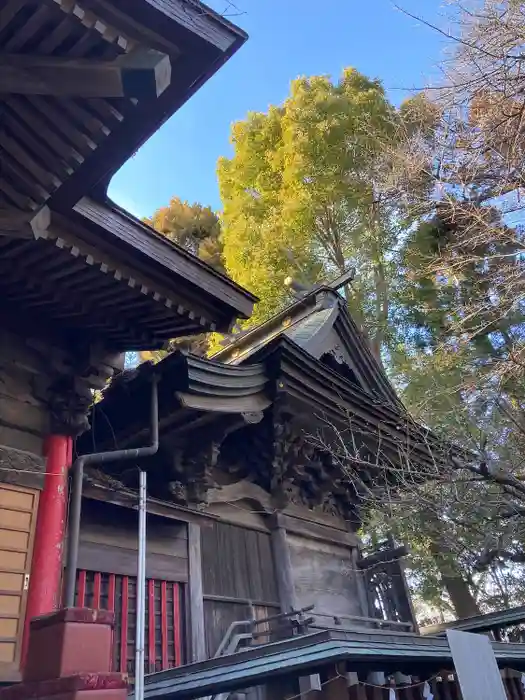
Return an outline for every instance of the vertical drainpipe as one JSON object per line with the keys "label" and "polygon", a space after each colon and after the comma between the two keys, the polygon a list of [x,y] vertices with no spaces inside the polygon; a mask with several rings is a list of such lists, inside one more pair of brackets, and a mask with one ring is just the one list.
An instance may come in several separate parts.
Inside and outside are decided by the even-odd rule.
{"label": "vertical drainpipe", "polygon": [[68,546],[66,556],[66,568],[64,602],[65,607],[73,607],[75,603],[75,589],[79,542],[81,514],[82,494],[84,467],[90,465],[98,465],[107,463],[134,459],[139,460],[156,454],[159,446],[158,397],[157,377],[154,373],[151,378],[150,423],[150,432],[151,440],[149,445],[138,448],[132,448],[89,454],[78,457],[72,467],[72,474],[71,501],[69,517],[68,540]]}
{"label": "vertical drainpipe", "polygon": [[34,539],[32,562],[27,600],[21,661],[24,660],[28,641],[29,621],[34,617],[57,610],[59,603],[63,556],[63,547],[66,523],[67,507],[67,472],[71,463],[72,449],[72,438],[64,435],[49,435],[44,442],[44,453],[46,457],[46,469],[43,489],[40,495]]}

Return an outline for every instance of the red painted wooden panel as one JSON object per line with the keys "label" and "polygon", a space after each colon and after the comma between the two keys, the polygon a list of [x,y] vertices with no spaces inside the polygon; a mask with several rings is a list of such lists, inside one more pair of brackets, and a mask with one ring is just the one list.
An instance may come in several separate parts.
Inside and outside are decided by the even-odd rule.
{"label": "red painted wooden panel", "polygon": [[128,588],[129,582],[127,576],[122,576],[122,596],[121,619],[121,634],[120,657],[120,673],[127,673],[127,650],[128,644],[127,640],[128,634]]}
{"label": "red painted wooden panel", "polygon": [[162,669],[168,668],[168,630],[167,607],[167,581],[161,581],[161,657]]}
{"label": "red painted wooden panel", "polygon": [[86,584],[86,571],[79,571],[78,582],[77,605],[77,607],[85,607],[86,601],[85,602]]}
{"label": "red painted wooden panel", "polygon": [[173,607],[174,605],[173,616],[174,622],[173,622],[175,666],[178,666],[182,664],[181,642],[181,626],[180,603],[180,587],[178,583],[173,583]]}
{"label": "red painted wooden panel", "polygon": [[149,668],[150,672],[154,672],[156,664],[155,633],[155,581],[151,578],[148,582],[147,597],[148,595],[148,652]]}
{"label": "red painted wooden panel", "polygon": [[95,609],[100,609],[101,605],[101,573],[94,573],[93,597],[92,606]]}
{"label": "red painted wooden panel", "polygon": [[[110,574],[109,576],[107,594],[107,609],[113,612],[115,611],[116,583],[116,578],[114,574]],[[113,652],[111,662],[111,672],[115,669],[115,638],[116,632],[114,628],[112,631],[112,646]]]}
{"label": "red painted wooden panel", "polygon": [[115,611],[115,606],[116,584],[116,579],[115,574],[109,574],[108,591],[108,609],[111,611]]}
{"label": "red painted wooden panel", "polygon": [[[182,591],[181,585],[169,581],[148,579],[146,591],[146,647],[147,673],[162,670],[183,664],[181,595]],[[77,604],[89,607],[109,609],[115,612],[116,622],[113,638],[116,645],[113,662],[115,670],[133,675],[134,658],[127,640],[135,626],[135,608],[133,604],[136,579],[132,577],[89,571],[78,571]]]}

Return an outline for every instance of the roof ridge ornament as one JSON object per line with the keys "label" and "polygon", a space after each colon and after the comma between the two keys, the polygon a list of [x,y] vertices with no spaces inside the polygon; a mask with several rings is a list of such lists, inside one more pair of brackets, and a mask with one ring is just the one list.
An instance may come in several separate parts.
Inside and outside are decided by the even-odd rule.
{"label": "roof ridge ornament", "polygon": [[313,285],[308,285],[301,282],[291,276],[286,277],[283,284],[288,288],[296,298],[300,299],[313,293],[322,288],[327,288],[337,292],[343,287],[349,284],[355,279],[356,271],[356,267],[350,267],[337,277],[330,282],[322,283],[324,282],[317,283]]}

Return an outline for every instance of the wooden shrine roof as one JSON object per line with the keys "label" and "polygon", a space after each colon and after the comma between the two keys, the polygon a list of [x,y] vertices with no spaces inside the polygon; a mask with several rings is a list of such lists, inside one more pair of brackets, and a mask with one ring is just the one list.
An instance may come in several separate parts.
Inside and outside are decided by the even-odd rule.
{"label": "wooden shrine roof", "polygon": [[[160,415],[160,435],[182,436],[190,430],[199,430],[204,426],[210,427],[224,417],[267,411],[278,396],[286,399],[298,420],[305,416],[304,426],[325,422],[326,427],[337,427],[343,431],[352,423],[353,429],[381,443],[381,450],[395,463],[412,464],[416,470],[427,464],[432,471],[438,463],[466,456],[453,446],[444,444],[427,429],[417,424],[408,413],[369,395],[353,383],[312,356],[290,339],[279,337],[268,345],[258,362],[236,365],[221,363],[213,359],[203,359],[179,351],[172,354],[153,367],[159,377]],[[96,442],[100,449],[108,449],[116,437],[119,447],[138,444],[148,433],[148,383],[144,380],[150,370],[140,365],[137,370],[118,379],[101,404],[108,422],[97,427]],[[88,433],[79,442],[80,450],[88,448],[91,438]],[[373,466],[377,455],[373,454],[369,457]]]}
{"label": "wooden shrine roof", "polygon": [[106,186],[111,176],[164,121],[169,118],[248,38],[242,31],[196,0],[25,0],[4,0],[0,14],[0,109],[2,116],[0,143],[2,166],[0,174],[0,206],[35,211],[46,202],[62,209],[70,207],[102,181]]}
{"label": "wooden shrine roof", "polygon": [[8,326],[24,320],[34,331],[41,327],[43,333],[67,345],[103,342],[105,346],[116,351],[158,348],[173,337],[217,329],[226,330],[237,315],[249,316],[255,298],[228,279],[116,206],[83,198],[67,216],[47,209],[39,213],[40,226],[27,235],[0,236],[0,312]]}
{"label": "wooden shrine roof", "polygon": [[280,338],[290,340],[303,349],[316,359],[320,359],[331,347],[331,332],[335,336],[358,383],[369,393],[386,402],[402,409],[401,402],[382,368],[373,356],[368,343],[351,316],[344,300],[334,289],[328,286],[319,286],[310,293],[284,309],[264,323],[246,332],[230,336],[230,342],[222,349],[214,355],[213,359],[230,364],[238,364],[252,361],[264,353],[267,346]]}
{"label": "wooden shrine roof", "polygon": [[210,330],[228,330],[235,319],[250,317],[255,297],[106,199],[106,189],[112,175],[160,125],[174,113],[247,39],[243,32],[196,0],[9,0],[3,0],[0,15],[0,315],[7,326],[28,325],[70,347],[100,344],[114,351],[161,348],[172,337]]}
{"label": "wooden shrine roof", "polygon": [[[313,357],[305,350],[287,338],[277,338],[266,348],[265,355],[259,360],[270,362],[277,377],[278,390],[287,396],[297,415],[310,413],[315,422],[341,431],[340,435],[344,437],[344,431],[351,426],[355,433],[369,437],[372,443],[376,441],[384,452],[394,463],[411,464],[416,468],[426,464],[433,469],[436,464],[448,461],[452,455],[460,459],[465,456],[460,450],[439,440],[431,431],[415,422],[407,412],[367,393],[334,370]],[[371,467],[377,455],[373,452],[370,456]]]}
{"label": "wooden shrine roof", "polygon": [[[195,388],[200,400],[183,401],[180,394],[172,392],[162,407],[161,433],[176,433],[180,424],[187,428],[193,420],[199,426],[205,413],[209,422],[223,413],[236,414],[265,410],[279,397],[285,398],[297,418],[304,417],[306,427],[324,421],[325,425],[342,430],[351,423],[356,430],[379,441],[394,461],[401,459],[420,465],[427,464],[433,468],[437,462],[448,462],[451,458],[464,459],[468,457],[463,451],[438,439],[431,431],[415,422],[402,405],[382,369],[374,358],[366,341],[355,325],[341,297],[331,287],[319,288],[261,325],[242,335],[208,360],[176,351],[154,367],[160,378],[160,386],[198,378]],[[139,380],[140,368],[136,379],[131,373],[128,393],[110,392],[104,400],[105,411],[120,439],[131,443],[148,428],[147,414],[140,414],[139,406],[146,405],[147,387]],[[325,353],[334,343],[334,336],[346,352],[343,364],[324,362]],[[110,433],[97,437],[104,443],[112,438]]]}
{"label": "wooden shrine roof", "polygon": [[89,452],[94,438],[98,449],[110,449],[116,439],[119,448],[148,438],[149,427],[149,410],[150,378],[153,371],[158,378],[159,414],[159,430],[162,436],[172,433],[198,429],[204,426],[211,427],[215,424],[241,414],[257,414],[267,409],[271,404],[269,378],[262,364],[239,367],[225,365],[177,351],[157,364],[144,363],[135,370],[125,372],[112,382],[99,406],[95,406],[93,410],[96,416],[98,408],[102,408],[105,418],[97,423],[93,430],[79,438],[78,445],[79,452]]}
{"label": "wooden shrine roof", "polygon": [[483,614],[467,618],[462,618],[448,622],[431,625],[421,628],[421,635],[446,636],[447,629],[453,629],[468,632],[484,633],[496,629],[501,629],[525,624],[525,606],[519,606],[500,611]]}
{"label": "wooden shrine roof", "polygon": [[[199,453],[199,465],[227,470],[248,469],[252,482],[273,496],[315,506],[320,498],[322,507],[355,523],[359,522],[360,484],[353,471],[371,488],[381,488],[387,483],[395,484],[401,473],[420,482],[435,476],[440,467],[472,458],[460,449],[437,438],[431,431],[415,422],[399,402],[387,399],[384,371],[367,356],[360,360],[360,346],[364,341],[350,322],[336,328],[334,318],[349,319],[332,289],[322,292],[331,305],[312,306],[309,299],[294,306],[294,312],[307,310],[300,320],[284,326],[294,332],[292,337],[275,321],[276,332],[266,333],[260,339],[255,328],[249,345],[241,346],[242,355],[221,353],[208,360],[177,351],[156,364],[125,373],[112,384],[100,405],[94,408],[95,426],[76,443],[80,453],[91,451],[94,443],[98,450],[139,446],[149,438],[149,372],[155,372],[159,379],[159,426],[161,449],[152,468],[156,472],[156,491],[169,501],[174,472],[192,481],[194,453]],[[342,362],[327,362],[324,351],[334,346],[334,337],[345,351]],[[176,493],[175,497],[189,503],[193,495]],[[348,445],[348,455],[341,455],[341,445]],[[105,420],[95,420],[100,407]],[[344,467],[346,458],[352,469]]]}
{"label": "wooden shrine roof", "polygon": [[[295,637],[285,641],[258,645],[233,654],[147,675],[145,679],[145,700],[167,699],[174,700],[190,700],[212,694],[217,695],[268,683],[284,676],[298,677],[318,672],[336,663],[345,664],[345,672],[377,671],[389,674],[397,672],[413,675],[428,675],[454,669],[450,647],[446,639],[418,636],[414,634],[364,630],[360,632],[323,631]],[[492,642],[492,646],[499,667],[525,671],[525,645]]]}

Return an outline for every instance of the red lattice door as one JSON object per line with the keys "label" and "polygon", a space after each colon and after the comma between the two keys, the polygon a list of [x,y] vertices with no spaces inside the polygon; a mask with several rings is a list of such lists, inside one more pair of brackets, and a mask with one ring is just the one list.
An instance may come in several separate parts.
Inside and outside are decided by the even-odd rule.
{"label": "red lattice door", "polygon": [[[136,602],[136,577],[81,570],[77,573],[76,606],[110,610],[115,612],[113,669],[134,676],[135,658]],[[148,578],[146,585],[145,674],[178,666],[183,663],[183,586],[175,582]]]}

